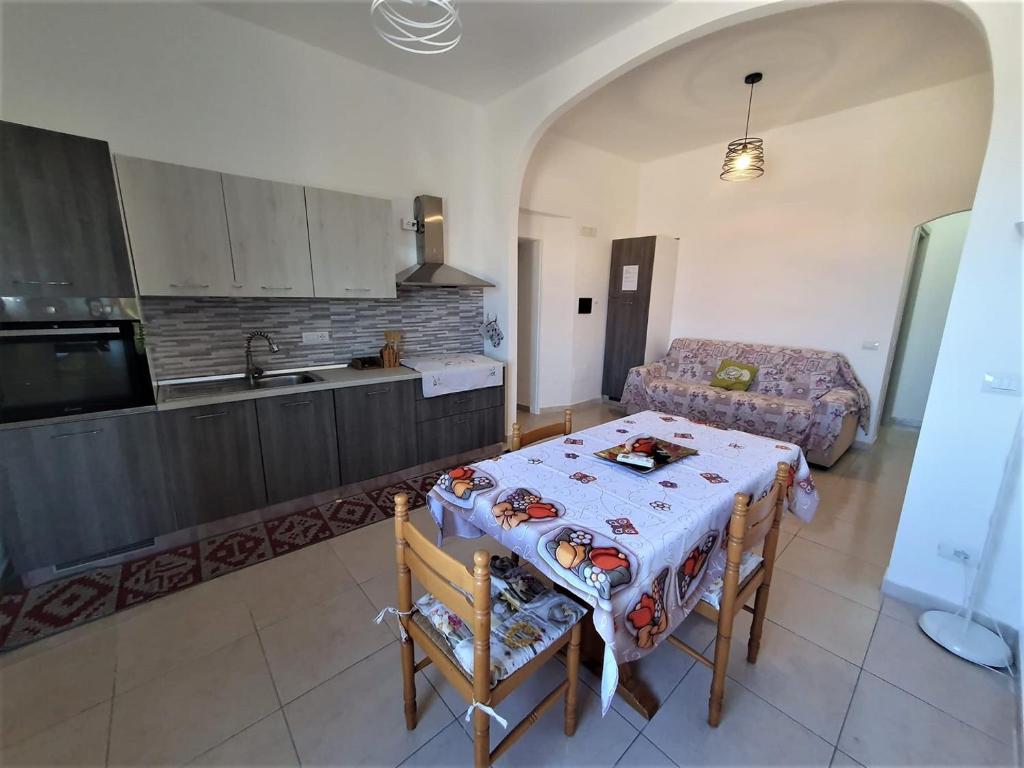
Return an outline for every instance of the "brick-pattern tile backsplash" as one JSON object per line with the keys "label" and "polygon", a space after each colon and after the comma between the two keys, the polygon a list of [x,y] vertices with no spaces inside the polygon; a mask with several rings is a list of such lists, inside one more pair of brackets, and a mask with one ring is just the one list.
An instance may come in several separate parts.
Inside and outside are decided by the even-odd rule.
{"label": "brick-pattern tile backsplash", "polygon": [[[155,378],[160,380],[242,372],[244,368],[244,335],[255,328],[271,333],[281,350],[272,356],[259,338],[253,344],[257,363],[268,370],[350,362],[352,357],[377,353],[384,342],[385,330],[400,330],[403,334],[403,352],[410,355],[445,352],[482,352],[483,297],[481,288],[399,288],[397,299],[330,299],[142,298],[142,307],[148,353]],[[329,331],[332,339],[328,344],[302,345],[302,332]]]}

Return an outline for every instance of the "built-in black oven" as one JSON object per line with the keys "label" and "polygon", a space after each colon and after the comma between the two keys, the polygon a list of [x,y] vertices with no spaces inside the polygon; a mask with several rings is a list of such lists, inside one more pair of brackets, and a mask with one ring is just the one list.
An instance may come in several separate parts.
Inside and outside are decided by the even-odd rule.
{"label": "built-in black oven", "polygon": [[141,324],[135,319],[96,319],[70,321],[0,322],[0,422],[12,422],[128,408],[154,404],[153,390],[146,360]]}

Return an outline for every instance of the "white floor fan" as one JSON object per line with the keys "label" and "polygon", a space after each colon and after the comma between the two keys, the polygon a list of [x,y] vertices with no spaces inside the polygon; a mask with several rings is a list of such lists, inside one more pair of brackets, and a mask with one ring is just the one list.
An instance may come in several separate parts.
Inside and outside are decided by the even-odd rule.
{"label": "white floor fan", "polygon": [[1021,436],[1021,418],[1019,414],[1015,435],[1006,463],[1004,474],[997,496],[993,513],[990,517],[985,541],[966,606],[955,612],[936,610],[927,611],[920,616],[918,622],[922,630],[936,642],[951,652],[974,663],[990,667],[1001,668],[1011,666],[1013,657],[1010,648],[1000,635],[972,620],[980,594],[980,589],[985,583],[985,569],[993,553],[997,532],[1001,529],[1004,517],[1013,501],[1014,485],[1020,482]]}

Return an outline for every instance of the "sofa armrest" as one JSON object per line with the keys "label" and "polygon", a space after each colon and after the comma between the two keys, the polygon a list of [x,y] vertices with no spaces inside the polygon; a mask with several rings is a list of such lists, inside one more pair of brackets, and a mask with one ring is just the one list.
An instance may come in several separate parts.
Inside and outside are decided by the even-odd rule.
{"label": "sofa armrest", "polygon": [[664,362],[658,361],[647,365],[631,368],[627,376],[620,403],[630,413],[651,409],[650,403],[648,398],[649,386],[652,379],[665,376],[667,370]]}
{"label": "sofa armrest", "polygon": [[[828,414],[834,418],[840,420],[851,413],[857,415],[860,422],[866,421],[861,404],[860,397],[855,389],[848,387],[833,387],[818,398],[815,404],[815,413],[820,414]],[[861,427],[867,432],[866,424],[861,423]]]}

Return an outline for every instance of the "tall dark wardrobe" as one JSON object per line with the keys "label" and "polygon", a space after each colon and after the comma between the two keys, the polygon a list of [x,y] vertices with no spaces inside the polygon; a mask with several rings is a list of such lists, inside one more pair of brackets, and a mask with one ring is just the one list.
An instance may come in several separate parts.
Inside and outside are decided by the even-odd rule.
{"label": "tall dark wardrobe", "polygon": [[667,351],[670,340],[673,297],[675,291],[677,242],[673,237],[653,236],[614,239],[612,247],[602,388],[602,394],[612,400],[619,401],[630,368],[662,358]]}

